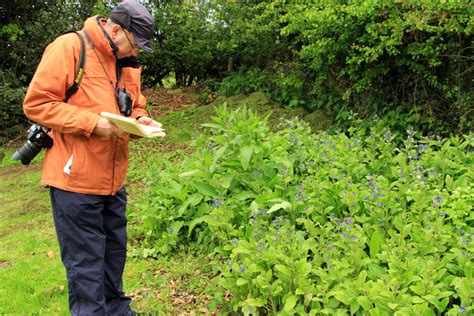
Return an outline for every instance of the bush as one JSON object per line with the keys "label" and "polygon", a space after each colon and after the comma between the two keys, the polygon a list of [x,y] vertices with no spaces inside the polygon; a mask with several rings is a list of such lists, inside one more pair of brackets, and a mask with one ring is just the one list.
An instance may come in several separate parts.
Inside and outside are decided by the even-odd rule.
{"label": "bush", "polygon": [[252,68],[248,70],[242,70],[227,77],[222,81],[219,88],[218,93],[223,96],[233,96],[243,94],[247,95],[254,92],[263,91],[269,91],[269,78],[265,72],[257,68]]}
{"label": "bush", "polygon": [[296,57],[315,74],[311,95],[314,100],[312,106],[337,113],[350,110],[371,116],[375,113],[381,115],[389,110],[395,110],[407,113],[416,107],[423,116],[435,118],[429,128],[436,128],[439,120],[460,132],[472,129],[474,110],[472,102],[472,86],[468,78],[472,77],[472,34],[473,20],[470,6],[467,1],[448,2],[432,1],[417,2],[371,1],[354,1],[346,4],[310,5],[301,10],[290,10],[285,19],[288,24],[282,29],[282,33],[300,43],[301,47]]}
{"label": "bush", "polygon": [[[214,304],[224,304],[224,310],[251,314],[282,313],[311,314],[434,314],[455,314],[462,310],[472,310],[474,302],[472,287],[473,257],[472,238],[474,194],[471,185],[474,179],[474,136],[454,137],[448,139],[428,138],[413,130],[397,135],[377,120],[365,129],[356,119],[347,134],[322,132],[312,134],[306,123],[298,119],[284,120],[278,132],[272,134],[266,122],[244,107],[234,112],[221,107],[211,123],[205,125],[212,132],[196,141],[197,152],[176,165],[169,164],[162,168],[152,166],[146,181],[150,184],[148,198],[141,206],[145,209],[144,230],[147,240],[144,254],[153,256],[171,251],[181,244],[190,244],[199,251],[211,254],[221,273],[214,279],[223,289],[214,295]],[[224,291],[230,292],[230,304],[224,300]]]}
{"label": "bush", "polygon": [[21,82],[16,78],[14,74],[8,71],[0,70],[0,80],[1,78],[0,90],[0,145],[7,141],[7,139],[11,139],[17,136],[20,130],[19,125],[23,125],[26,120],[23,114],[22,107],[23,100],[26,90],[21,84]]}

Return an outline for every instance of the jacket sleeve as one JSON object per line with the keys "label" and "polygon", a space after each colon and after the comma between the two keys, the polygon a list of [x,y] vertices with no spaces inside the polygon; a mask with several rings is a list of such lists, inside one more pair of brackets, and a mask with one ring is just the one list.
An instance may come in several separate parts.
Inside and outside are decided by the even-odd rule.
{"label": "jacket sleeve", "polygon": [[74,34],[68,34],[59,37],[47,47],[29,86],[23,104],[23,109],[27,117],[34,121],[54,130],[64,133],[83,135],[89,137],[93,131],[100,117],[99,115],[80,108],[78,106],[64,102],[66,91],[73,83],[81,49],[79,38]]}

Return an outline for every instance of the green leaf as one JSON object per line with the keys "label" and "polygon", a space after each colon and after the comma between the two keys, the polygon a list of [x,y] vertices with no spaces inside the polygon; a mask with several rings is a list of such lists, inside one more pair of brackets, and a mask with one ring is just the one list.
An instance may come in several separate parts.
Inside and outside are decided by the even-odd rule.
{"label": "green leaf", "polygon": [[219,129],[223,129],[223,126],[219,124],[211,123],[204,123],[202,124],[201,125],[201,126],[211,128]]}
{"label": "green leaf", "polygon": [[245,303],[250,306],[255,307],[261,307],[265,305],[267,303],[266,300],[265,300],[261,298],[256,299],[254,298],[249,298],[245,300]]}
{"label": "green leaf", "polygon": [[188,234],[188,238],[189,238],[193,230],[196,225],[203,222],[206,218],[204,215],[203,217],[199,217],[192,220],[189,224]]}
{"label": "green leaf", "polygon": [[232,176],[222,176],[219,180],[219,182],[222,187],[226,189],[229,189],[230,186],[232,181],[235,178]]}
{"label": "green leaf", "polygon": [[188,177],[199,176],[203,176],[203,172],[200,170],[197,169],[193,170],[186,172],[180,174],[179,177]]}
{"label": "green leaf", "polygon": [[253,254],[253,252],[245,248],[241,247],[237,247],[232,250],[232,253],[237,254],[241,254],[239,253],[246,254]]}
{"label": "green leaf", "polygon": [[218,195],[218,193],[214,188],[214,187],[209,184],[205,182],[196,182],[194,184],[197,190],[202,194],[208,196],[214,196]]}
{"label": "green leaf", "polygon": [[288,277],[292,276],[291,275],[291,271],[287,266],[279,264],[277,264],[276,266],[275,264],[275,269],[280,272],[284,275]]}
{"label": "green leaf", "polygon": [[285,303],[284,310],[285,311],[289,312],[293,310],[297,302],[298,298],[296,295],[292,294],[290,294],[287,298]]}
{"label": "green leaf", "polygon": [[171,234],[176,236],[179,232],[184,223],[183,221],[176,221],[172,223],[170,227]]}
{"label": "green leaf", "polygon": [[357,298],[357,302],[362,306],[365,311],[370,311],[372,308],[372,304],[370,302],[369,298],[366,296],[360,296]]}
{"label": "green leaf", "polygon": [[240,156],[239,156],[241,164],[244,170],[247,170],[250,160],[252,156],[253,150],[253,146],[245,146],[241,148],[240,152]]}
{"label": "green leaf", "polygon": [[426,302],[426,301],[418,296],[413,296],[412,299],[412,303],[415,304],[422,304]]}
{"label": "green leaf", "polygon": [[273,205],[267,212],[269,214],[281,209],[288,209],[292,207],[291,203],[285,201],[281,203]]}
{"label": "green leaf", "polygon": [[453,178],[449,175],[447,175],[445,179],[446,187],[447,189],[452,190],[454,189],[453,184]]}
{"label": "green leaf", "polygon": [[242,201],[255,198],[256,197],[255,193],[248,191],[243,191],[239,193],[234,197],[234,198],[239,201]]}
{"label": "green leaf", "polygon": [[398,305],[399,304],[393,303],[389,303],[387,304],[389,308],[393,310],[397,309]]}
{"label": "green leaf", "polygon": [[380,247],[383,241],[384,236],[383,232],[377,231],[375,232],[374,232],[372,236],[369,244],[370,252],[370,256],[373,260],[375,258],[378,253],[380,249]]}
{"label": "green leaf", "polygon": [[242,278],[238,278],[236,282],[237,285],[240,286],[244,285],[248,283],[248,281]]}

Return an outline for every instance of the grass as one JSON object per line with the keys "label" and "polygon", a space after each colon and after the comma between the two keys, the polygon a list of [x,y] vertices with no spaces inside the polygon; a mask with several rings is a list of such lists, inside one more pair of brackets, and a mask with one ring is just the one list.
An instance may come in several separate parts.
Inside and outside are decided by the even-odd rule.
{"label": "grass", "polygon": [[[210,277],[215,274],[208,258],[204,256],[196,256],[187,249],[178,249],[173,255],[151,259],[140,255],[140,236],[137,229],[141,224],[140,200],[144,198],[146,183],[142,182],[143,174],[149,171],[146,166],[151,161],[179,160],[181,156],[189,154],[193,149],[189,145],[194,136],[202,131],[200,124],[210,121],[210,117],[214,112],[214,106],[226,102],[231,109],[244,104],[262,114],[273,111],[271,119],[277,121],[282,116],[307,115],[301,111],[291,111],[277,108],[262,94],[257,93],[248,97],[220,98],[210,105],[190,108],[184,111],[170,113],[157,119],[163,123],[168,135],[163,139],[146,139],[130,142],[130,162],[128,188],[129,194],[129,205],[127,213],[129,220],[129,257],[124,274],[124,289],[133,299],[132,307],[138,311],[172,315],[178,314],[207,313],[207,304],[216,290],[211,284]],[[29,167],[25,167],[10,158],[16,148],[0,148],[0,224],[0,314],[30,315],[36,313],[42,315],[68,315],[67,286],[64,267],[61,262],[50,207],[48,190],[39,184],[41,169],[40,164],[43,154],[39,155]],[[328,125],[329,121],[318,114],[311,114],[315,118],[313,125],[320,128]]]}
{"label": "grass", "polygon": [[[34,164],[27,168],[22,166],[0,168],[0,245],[0,314],[30,315],[36,313],[43,315],[68,315],[67,286],[64,269],[60,260],[59,251],[51,213],[48,190],[39,185],[40,175],[40,165]],[[199,271],[206,262],[206,258],[194,258],[182,250],[171,257],[165,257],[152,260],[133,256],[133,247],[129,247],[130,255],[124,275],[124,287],[129,295],[134,299],[133,307],[139,311],[154,312],[170,314],[192,308],[203,308],[204,305],[197,304],[197,297],[204,292],[207,284],[205,275]],[[137,190],[132,190],[130,208],[134,209],[133,201],[137,200]],[[186,290],[187,284],[195,284],[194,288]],[[138,224],[131,222],[131,229]],[[196,302],[187,306],[190,301]]]}

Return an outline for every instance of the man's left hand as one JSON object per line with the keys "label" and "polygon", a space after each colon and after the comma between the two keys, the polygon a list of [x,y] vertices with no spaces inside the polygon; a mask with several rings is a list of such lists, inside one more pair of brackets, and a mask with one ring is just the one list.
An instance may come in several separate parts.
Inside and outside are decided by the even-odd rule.
{"label": "man's left hand", "polygon": [[162,126],[162,124],[158,122],[153,120],[152,118],[143,116],[138,119],[138,122],[145,125],[149,125],[161,128]]}

